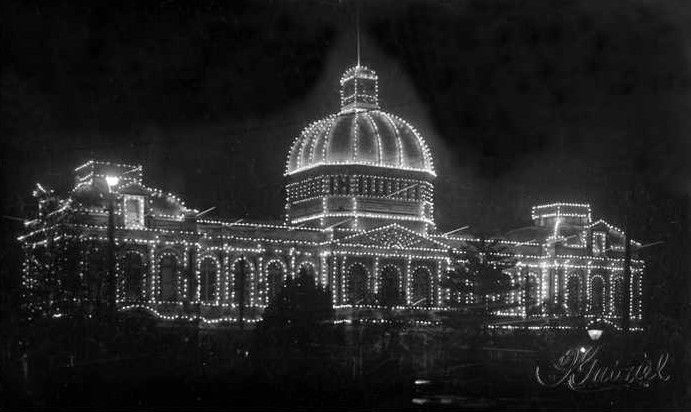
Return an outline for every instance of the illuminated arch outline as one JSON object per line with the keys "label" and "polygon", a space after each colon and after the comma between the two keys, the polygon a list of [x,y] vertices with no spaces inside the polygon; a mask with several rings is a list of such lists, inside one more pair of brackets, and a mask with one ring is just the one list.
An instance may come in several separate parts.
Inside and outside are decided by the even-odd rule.
{"label": "illuminated arch outline", "polygon": [[269,270],[269,267],[279,265],[281,272],[281,284],[279,288],[284,284],[288,277],[289,273],[288,266],[282,259],[278,258],[273,258],[266,263],[264,267],[264,276],[266,280],[266,295],[267,299],[266,304],[268,304],[273,296],[272,295],[273,292],[271,287],[272,281]]}
{"label": "illuminated arch outline", "polygon": [[396,306],[400,305],[401,297],[404,302],[405,298],[404,279],[403,272],[399,266],[393,263],[389,263],[379,267],[379,272],[377,278],[377,286],[376,290],[381,296],[382,290],[382,286],[383,276],[386,269],[391,268],[395,270],[397,278],[397,297],[396,295],[397,304]]}
{"label": "illuminated arch outline", "polygon": [[254,306],[255,282],[255,270],[254,265],[248,256],[239,256],[231,262],[229,269],[229,274],[231,279],[228,283],[231,293],[231,302],[233,307],[237,304],[235,301],[235,267],[238,262],[243,261],[247,266],[249,270],[249,273],[246,273],[245,284],[246,289],[249,281],[249,291],[250,293],[249,298],[250,306]]}
{"label": "illuminated arch outline", "polygon": [[220,288],[221,290],[222,278],[222,266],[221,261],[218,257],[211,253],[205,253],[197,258],[197,268],[196,272],[197,286],[195,293],[195,297],[197,302],[202,302],[201,297],[201,272],[202,264],[204,260],[209,259],[213,261],[215,266],[216,272],[215,278],[214,297],[213,301],[218,303],[222,294]]}
{"label": "illuminated arch outline", "polygon": [[181,268],[184,264],[184,256],[180,251],[170,248],[164,248],[156,255],[155,272],[155,282],[156,284],[155,297],[158,302],[162,302],[161,295],[161,262],[165,257],[170,256],[174,258],[176,263],[174,278],[175,284],[174,286],[176,294],[175,302],[182,296],[181,285],[181,281],[180,277],[182,272]]}
{"label": "illuminated arch outline", "polygon": [[365,264],[361,262],[356,261],[347,266],[347,267],[343,274],[343,281],[342,285],[343,300],[344,304],[350,304],[351,296],[350,284],[351,276],[351,269],[357,266],[361,267],[365,274],[364,285],[363,298],[367,300],[367,297],[370,293],[370,289],[369,284],[371,275]]}
{"label": "illuminated arch outline", "polygon": [[311,274],[316,282],[318,282],[318,276],[317,267],[313,261],[309,260],[302,260],[297,266],[295,276],[299,275],[300,272],[303,267],[308,270],[311,269]]}
{"label": "illuminated arch outline", "polygon": [[427,297],[426,295],[427,303],[425,306],[433,306],[433,281],[434,279],[433,274],[433,270],[429,266],[425,265],[419,265],[412,268],[410,274],[411,280],[410,278],[411,283],[410,288],[412,297],[411,299],[411,303],[414,303],[416,298],[415,293],[416,292],[414,288],[415,284],[416,273],[421,270],[426,272],[427,280],[426,284],[427,288]]}
{"label": "illuminated arch outline", "polygon": [[146,300],[148,271],[149,262],[145,253],[137,249],[127,249],[116,256],[115,268],[116,276],[116,296],[118,302],[125,302],[127,299],[125,287],[126,280],[123,272],[122,265],[127,255],[134,254],[139,256],[142,264],[141,283],[140,299]]}
{"label": "illuminated arch outline", "polygon": [[[598,273],[593,275],[591,274],[588,285],[588,308],[590,313],[600,317],[605,316],[607,307],[607,285],[603,274]],[[601,297],[602,301],[600,303],[602,307],[601,309],[601,313],[594,313],[594,293],[593,284],[598,278],[602,284],[602,290]]]}

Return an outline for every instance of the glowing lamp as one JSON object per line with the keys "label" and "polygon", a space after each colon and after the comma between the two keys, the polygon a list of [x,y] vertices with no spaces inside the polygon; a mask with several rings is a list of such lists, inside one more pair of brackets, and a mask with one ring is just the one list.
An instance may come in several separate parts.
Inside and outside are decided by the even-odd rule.
{"label": "glowing lamp", "polygon": [[106,182],[109,188],[109,189],[119,184],[120,178],[117,176],[113,176],[109,175],[105,177]]}
{"label": "glowing lamp", "polygon": [[587,331],[589,336],[591,340],[596,341],[601,337],[603,333],[603,329],[596,327],[589,327]]}

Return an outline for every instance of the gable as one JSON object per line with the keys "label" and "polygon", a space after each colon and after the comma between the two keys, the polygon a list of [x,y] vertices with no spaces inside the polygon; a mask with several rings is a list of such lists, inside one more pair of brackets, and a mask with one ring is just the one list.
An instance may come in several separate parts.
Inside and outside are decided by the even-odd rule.
{"label": "gable", "polygon": [[610,224],[603,220],[598,220],[590,225],[589,228],[594,232],[599,232],[606,233],[608,237],[617,238],[623,239],[624,235],[624,231]]}
{"label": "gable", "polygon": [[356,246],[380,248],[403,249],[429,249],[441,251],[445,251],[450,248],[442,243],[421,235],[396,224],[392,224],[363,233],[359,233],[339,240],[335,243],[345,246]]}

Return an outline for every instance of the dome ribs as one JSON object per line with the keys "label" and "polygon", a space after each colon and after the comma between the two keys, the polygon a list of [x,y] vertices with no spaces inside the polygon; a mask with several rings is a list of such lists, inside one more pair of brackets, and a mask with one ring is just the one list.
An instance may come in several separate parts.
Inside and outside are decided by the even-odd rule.
{"label": "dome ribs", "polygon": [[323,164],[338,164],[352,162],[352,120],[346,116],[339,115],[338,119],[334,127],[332,139],[327,149],[327,154]]}
{"label": "dome ribs", "polygon": [[393,117],[404,125],[408,130],[412,132],[416,139],[423,157],[423,163],[422,167],[427,170],[429,170],[431,174],[436,175],[430,151],[425,141],[415,127],[405,120],[399,117],[400,116],[386,114]]}
{"label": "dome ribs", "polygon": [[381,115],[388,121],[396,139],[396,144],[398,159],[397,166],[402,167],[408,166],[404,162],[403,152],[402,147],[401,137],[397,126],[393,120],[390,114],[386,113],[387,112],[380,111]]}
{"label": "dome ribs", "polygon": [[[340,111],[308,125],[293,142],[287,159],[285,176],[320,166],[359,165],[426,173],[436,176],[430,151],[422,135],[410,124],[398,116],[380,110],[377,101],[378,89],[376,72],[363,66],[347,69],[341,80],[341,93],[342,105]],[[357,95],[353,102],[351,94]]]}
{"label": "dome ribs", "polygon": [[306,166],[305,161],[306,160],[305,151],[311,141],[322,124],[324,123],[325,119],[322,119],[312,124],[306,132],[306,137],[302,139],[302,143],[299,150],[298,155],[299,160],[298,163],[299,167],[303,167]]}
{"label": "dome ribs", "polygon": [[322,143],[321,154],[321,160],[315,162],[313,158],[311,163],[318,163],[322,164],[327,162],[327,150],[333,136],[336,123],[340,120],[337,115],[333,115],[328,119],[330,119],[330,123],[328,131],[325,137],[321,139]]}
{"label": "dome ribs", "polygon": [[366,117],[369,122],[373,128],[375,133],[376,153],[377,160],[376,161],[378,165],[382,165],[382,144],[381,135],[377,126],[369,112],[366,112]]}
{"label": "dome ribs", "polygon": [[351,130],[352,136],[351,143],[352,141],[351,150],[352,155],[350,158],[355,161],[357,161],[358,155],[358,140],[359,136],[358,129],[358,124],[359,114],[360,113],[356,112],[354,117],[353,117]]}
{"label": "dome ribs", "polygon": [[[319,133],[315,133],[313,138],[311,138],[310,150],[307,159],[307,164],[315,164],[315,157],[318,151],[318,147],[321,142],[323,145],[324,137],[328,135],[333,127],[333,116],[323,119],[320,125]],[[321,133],[321,131],[326,131],[326,133]],[[319,160],[316,161],[319,162]]]}

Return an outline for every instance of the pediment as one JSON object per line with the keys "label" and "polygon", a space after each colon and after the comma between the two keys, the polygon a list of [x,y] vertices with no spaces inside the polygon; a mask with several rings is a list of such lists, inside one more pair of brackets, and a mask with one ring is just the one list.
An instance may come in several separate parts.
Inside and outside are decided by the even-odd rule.
{"label": "pediment", "polygon": [[621,238],[625,237],[622,229],[616,227],[601,219],[591,224],[589,228],[594,231],[599,231],[607,233],[610,236]]}
{"label": "pediment", "polygon": [[415,232],[396,224],[393,224],[361,233],[355,234],[339,240],[337,244],[345,246],[356,246],[376,248],[403,249],[420,249],[444,251],[450,249],[447,245]]}

